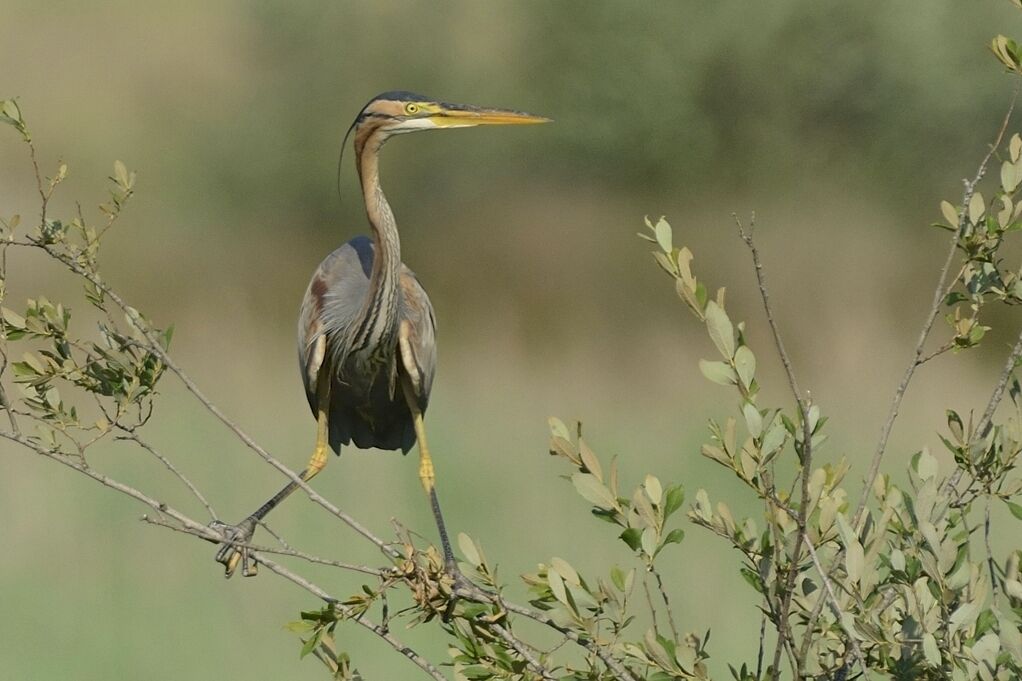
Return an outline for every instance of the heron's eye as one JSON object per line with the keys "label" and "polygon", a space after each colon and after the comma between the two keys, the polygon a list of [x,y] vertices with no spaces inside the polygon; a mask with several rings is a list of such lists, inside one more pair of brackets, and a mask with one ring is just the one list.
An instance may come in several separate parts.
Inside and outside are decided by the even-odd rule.
{"label": "heron's eye", "polygon": [[412,103],[408,103],[405,107],[405,112],[410,115],[417,113],[419,110],[419,105]]}

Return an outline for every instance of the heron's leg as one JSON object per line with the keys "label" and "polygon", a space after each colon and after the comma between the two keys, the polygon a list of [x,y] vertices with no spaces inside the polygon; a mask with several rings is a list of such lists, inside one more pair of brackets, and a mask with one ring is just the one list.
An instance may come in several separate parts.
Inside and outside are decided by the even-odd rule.
{"label": "heron's leg", "polygon": [[423,415],[410,379],[403,378],[402,385],[406,401],[411,411],[418,444],[420,462],[419,467],[419,476],[423,487],[430,501],[431,508],[439,533],[446,566],[449,570],[454,570],[457,574],[457,564],[455,560],[437,494],[435,471],[430,453],[424,425]]}
{"label": "heron's leg", "polygon": [[[247,544],[251,538],[258,523],[297,489],[300,485],[292,480],[238,525],[230,526],[216,522],[215,527],[223,533],[227,541],[221,544],[214,559],[225,566],[225,577],[232,577],[240,561],[243,576],[255,576],[257,569],[256,563],[249,561],[248,549],[237,544]],[[313,478],[325,467],[329,457],[328,430],[329,388],[330,378],[321,372],[317,387],[317,435],[315,447],[307,466],[299,476],[302,481],[307,482]]]}

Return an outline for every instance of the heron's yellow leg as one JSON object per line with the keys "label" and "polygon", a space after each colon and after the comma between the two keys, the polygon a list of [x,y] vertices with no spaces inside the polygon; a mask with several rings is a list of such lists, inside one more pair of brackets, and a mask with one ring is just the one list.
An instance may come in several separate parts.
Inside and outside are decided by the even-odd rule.
{"label": "heron's yellow leg", "polygon": [[444,519],[441,511],[436,489],[436,478],[433,462],[429,450],[424,424],[423,414],[413,387],[408,377],[403,377],[401,381],[405,398],[412,415],[420,456],[419,475],[423,488],[430,500],[431,507],[438,530],[446,564],[456,569],[456,564],[451,547]]}
{"label": "heron's yellow leg", "polygon": [[[317,475],[326,465],[329,458],[329,422],[328,418],[330,386],[329,372],[320,370],[317,386],[317,435],[313,452],[306,467],[299,476],[302,481],[307,482]],[[229,528],[235,540],[247,542],[254,532],[255,525],[296,490],[300,485],[292,480],[276,494],[238,525]],[[225,574],[228,578],[233,574],[239,563],[243,563],[245,576],[256,575],[256,562],[249,563],[247,557],[247,549],[238,550],[234,544],[224,543],[216,555],[216,560],[225,566]]]}
{"label": "heron's yellow leg", "polygon": [[403,379],[402,385],[406,401],[412,414],[413,421],[419,452],[419,477],[425,492],[430,495],[435,488],[435,470],[429,450],[424,424],[423,414],[419,406],[417,398],[409,380]]}
{"label": "heron's yellow leg", "polygon": [[[328,432],[329,431],[326,399],[318,402],[317,415],[317,435],[315,447],[306,469],[301,476],[304,481],[310,480],[325,467],[329,457]],[[325,392],[329,395],[329,386]]]}

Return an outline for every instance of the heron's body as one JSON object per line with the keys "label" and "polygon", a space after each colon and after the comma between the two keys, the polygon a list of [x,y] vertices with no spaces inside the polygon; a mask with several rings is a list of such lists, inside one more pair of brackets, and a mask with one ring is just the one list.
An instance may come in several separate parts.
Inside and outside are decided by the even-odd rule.
{"label": "heron's body", "polygon": [[354,344],[359,335],[358,320],[361,309],[369,303],[375,246],[368,237],[359,235],[326,257],[316,270],[305,293],[298,325],[299,365],[312,413],[317,414],[316,380],[322,364],[332,349],[344,348],[334,353],[335,369],[331,378],[330,399],[327,412],[330,449],[339,454],[341,445],[352,444],[356,447],[409,451],[416,441],[412,412],[406,402],[399,383],[407,372],[401,360],[398,337],[403,321],[409,330],[417,369],[422,377],[418,406],[425,412],[435,371],[436,354],[434,313],[427,294],[411,270],[402,264],[398,274],[393,319],[385,319],[376,331],[364,330],[362,336],[378,335],[376,342]]}
{"label": "heron's body", "polygon": [[[342,445],[407,451],[418,443],[420,480],[429,496],[448,568],[457,571],[436,493],[434,468],[426,440],[423,418],[435,372],[436,353],[434,313],[428,297],[411,270],[402,263],[397,222],[382,189],[379,172],[379,150],[394,135],[416,131],[493,124],[545,123],[547,119],[522,112],[442,103],[408,92],[387,92],[376,97],[363,108],[348,132],[354,132],[355,159],[372,238],[356,237],[326,257],[314,273],[304,297],[298,324],[300,369],[308,400],[318,425],[315,449],[300,479],[307,483],[326,465],[329,449],[339,454]],[[249,565],[247,544],[257,524],[300,485],[293,480],[237,526],[224,526],[224,541],[216,556],[229,578],[240,561],[245,574],[255,574],[255,564]]]}

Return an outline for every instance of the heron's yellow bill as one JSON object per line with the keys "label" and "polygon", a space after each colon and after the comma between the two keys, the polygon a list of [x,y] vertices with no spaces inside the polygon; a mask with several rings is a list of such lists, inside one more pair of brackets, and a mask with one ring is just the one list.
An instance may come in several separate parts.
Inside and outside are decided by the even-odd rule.
{"label": "heron's yellow bill", "polygon": [[537,124],[551,122],[549,118],[519,111],[500,109],[491,109],[471,107],[458,107],[444,108],[429,119],[439,127],[454,127],[480,125],[510,125]]}

